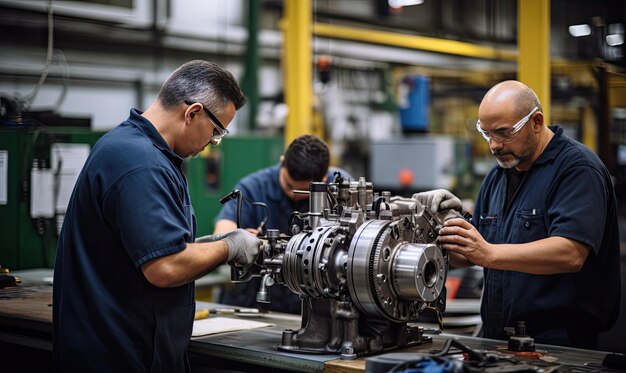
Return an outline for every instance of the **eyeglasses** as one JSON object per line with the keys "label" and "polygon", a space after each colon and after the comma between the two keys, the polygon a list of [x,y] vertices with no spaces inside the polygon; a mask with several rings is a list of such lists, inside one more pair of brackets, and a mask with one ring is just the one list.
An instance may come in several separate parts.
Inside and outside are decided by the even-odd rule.
{"label": "eyeglasses", "polygon": [[[212,137],[212,141],[214,141],[218,144],[225,135],[229,134],[228,128],[227,130],[212,112],[208,110],[205,106],[201,104],[204,111],[208,114],[209,118],[214,125],[214,129]],[[196,102],[189,100],[184,100],[185,104],[192,105]]]}
{"label": "eyeglasses", "polygon": [[489,143],[493,139],[502,144],[512,142],[517,136],[520,131],[529,120],[532,115],[540,109],[536,106],[532,111],[509,129],[496,130],[490,137],[490,131],[485,131],[480,127],[481,123],[479,119],[476,124],[476,128],[485,140]]}

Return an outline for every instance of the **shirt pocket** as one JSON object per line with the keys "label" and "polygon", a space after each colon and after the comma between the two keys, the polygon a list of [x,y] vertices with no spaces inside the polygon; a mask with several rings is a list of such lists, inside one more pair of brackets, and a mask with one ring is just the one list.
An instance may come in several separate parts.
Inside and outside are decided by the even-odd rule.
{"label": "shirt pocket", "polygon": [[542,209],[536,208],[538,209],[524,209],[516,211],[512,228],[512,233],[513,243],[525,243],[535,241],[541,239],[546,238],[547,232],[544,219],[545,215]]}
{"label": "shirt pocket", "polygon": [[497,237],[497,229],[498,217],[495,215],[481,215],[479,218],[479,225],[478,229],[481,234],[486,241],[490,242],[494,242]]}

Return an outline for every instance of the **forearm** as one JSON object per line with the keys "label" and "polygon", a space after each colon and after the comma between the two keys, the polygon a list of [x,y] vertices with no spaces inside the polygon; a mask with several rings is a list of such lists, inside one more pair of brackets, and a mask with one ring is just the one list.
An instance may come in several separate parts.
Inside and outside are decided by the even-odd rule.
{"label": "forearm", "polygon": [[574,272],[580,271],[587,257],[589,250],[587,246],[577,241],[561,237],[554,236],[545,239],[523,244],[506,244],[492,245],[492,252],[487,261],[483,266],[493,269],[497,269],[515,271],[533,274],[552,274]]}
{"label": "forearm", "polygon": [[228,232],[237,229],[237,227],[236,222],[231,220],[226,219],[222,219],[218,221],[217,221],[215,225],[214,231],[213,233],[215,234]]}
{"label": "forearm", "polygon": [[197,279],[223,263],[225,263],[228,257],[228,246],[222,241],[218,241],[207,243],[188,243],[185,249],[177,253],[151,260],[141,266],[143,272],[146,279],[154,285],[160,287],[175,287],[188,283]]}
{"label": "forearm", "polygon": [[[222,219],[217,222],[215,227],[214,230],[214,234],[229,232],[234,230],[238,228],[235,222],[227,219]],[[259,230],[252,228],[245,228],[246,230],[255,236],[259,234]]]}

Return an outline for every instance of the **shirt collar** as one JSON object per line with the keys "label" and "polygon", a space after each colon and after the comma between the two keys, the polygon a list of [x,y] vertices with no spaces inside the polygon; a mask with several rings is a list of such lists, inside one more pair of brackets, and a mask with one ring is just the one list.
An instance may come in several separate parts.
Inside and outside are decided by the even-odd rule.
{"label": "shirt collar", "polygon": [[129,122],[136,127],[152,142],[154,146],[162,152],[171,160],[180,167],[183,163],[183,159],[171,150],[165,140],[150,121],[142,115],[143,111],[134,108],[130,110]]}
{"label": "shirt collar", "polygon": [[563,129],[560,125],[547,126],[554,134],[554,135],[542,153],[533,164],[542,164],[552,160],[556,158],[556,157],[568,140],[567,136],[563,133]]}

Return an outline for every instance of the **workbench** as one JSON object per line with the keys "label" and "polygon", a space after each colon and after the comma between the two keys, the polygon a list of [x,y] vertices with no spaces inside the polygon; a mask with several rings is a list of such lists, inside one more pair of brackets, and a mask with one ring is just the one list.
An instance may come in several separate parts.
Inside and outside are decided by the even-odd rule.
{"label": "workbench", "polygon": [[[243,371],[268,372],[294,371],[299,372],[341,372],[356,373],[365,371],[366,357],[361,357],[354,360],[340,360],[337,355],[319,355],[288,353],[277,350],[276,346],[280,343],[282,330],[289,328],[298,330],[301,318],[288,315],[262,315],[255,320],[273,323],[272,327],[227,333],[192,339],[189,346],[190,358],[193,366],[213,367]],[[602,366],[602,361],[607,352],[596,351],[537,344],[537,351],[550,362],[543,360],[527,360],[520,357],[515,357],[532,365],[545,366],[557,365],[562,372],[616,372]],[[441,350],[447,339],[454,338],[475,350],[493,352],[497,354],[506,349],[507,342],[482,338],[455,335],[443,333],[439,335],[431,335],[432,342],[417,346],[390,351],[387,353],[435,353]]]}
{"label": "workbench", "polygon": [[[281,372],[285,371],[308,372],[363,372],[365,368],[365,356],[352,360],[340,360],[337,355],[325,355],[303,354],[283,352],[276,349],[281,340],[281,334],[284,329],[299,329],[301,321],[299,316],[276,313],[266,313],[252,317],[248,315],[244,319],[262,321],[273,325],[268,327],[191,338],[188,350],[193,372],[208,372],[217,369],[262,372]],[[51,371],[52,333],[52,286],[39,278],[51,277],[51,270],[47,273],[35,272],[23,277],[23,283],[15,288],[0,289],[0,346],[18,346],[37,352],[41,355],[40,363],[50,366],[49,370],[44,369],[38,371]],[[584,372],[612,371],[602,367],[601,363],[607,352],[574,349],[556,346],[537,345],[537,350],[554,359],[559,366],[559,371]],[[431,336],[433,342],[389,352],[408,352],[431,353],[439,351],[448,338],[456,338],[473,349],[492,351],[506,346],[506,342],[473,337],[443,334]],[[12,361],[13,356],[1,354],[9,359],[2,359],[5,367],[18,366],[24,368],[24,361]],[[214,304],[199,302],[197,308],[215,307]]]}

